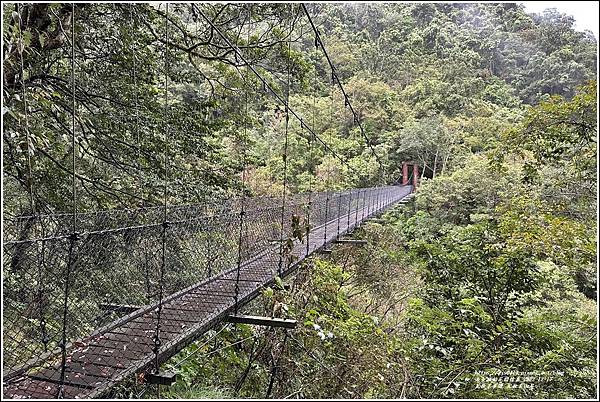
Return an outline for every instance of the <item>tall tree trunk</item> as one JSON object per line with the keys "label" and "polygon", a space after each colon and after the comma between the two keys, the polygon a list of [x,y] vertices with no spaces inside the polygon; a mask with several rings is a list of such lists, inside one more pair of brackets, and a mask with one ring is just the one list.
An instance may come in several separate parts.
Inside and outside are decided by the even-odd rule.
{"label": "tall tree trunk", "polygon": [[444,157],[444,160],[442,166],[441,175],[445,175],[444,174],[448,159],[450,155],[449,149],[448,151]]}

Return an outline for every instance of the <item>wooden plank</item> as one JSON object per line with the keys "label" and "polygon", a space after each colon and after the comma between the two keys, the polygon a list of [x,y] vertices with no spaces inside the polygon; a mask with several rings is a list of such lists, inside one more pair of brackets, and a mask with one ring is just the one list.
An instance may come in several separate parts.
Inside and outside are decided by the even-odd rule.
{"label": "wooden plank", "polygon": [[246,324],[267,326],[274,327],[295,328],[297,324],[297,320],[266,317],[257,316],[241,315],[230,315],[225,318],[225,322],[236,323],[241,323]]}
{"label": "wooden plank", "polygon": [[[213,286],[210,287],[211,291],[213,289],[226,292],[231,291],[235,292],[235,288],[236,284],[235,281],[223,280],[220,277],[218,281],[213,282]],[[246,282],[241,282],[237,284],[240,290],[244,289],[249,290],[253,290],[257,287],[255,284]]]}
{"label": "wooden plank", "polygon": [[[36,379],[29,378],[25,378],[20,381],[13,383],[6,384],[3,388],[3,396],[7,399],[53,399],[57,397],[60,385],[54,383]],[[72,399],[78,396],[83,398],[87,394],[86,390],[81,388],[68,385],[63,385],[63,398]]]}
{"label": "wooden plank", "polygon": [[263,282],[262,279],[258,279],[252,278],[254,279],[249,279],[247,276],[245,277],[241,275],[241,271],[240,273],[240,278],[221,278],[221,280],[225,281],[240,282],[244,282],[261,283]]}
{"label": "wooden plank", "polygon": [[172,311],[180,311],[184,314],[197,316],[207,312],[202,309],[203,305],[199,305],[195,303],[194,299],[186,299],[186,300],[171,304],[163,307],[163,311],[167,310]]}
{"label": "wooden plank", "polygon": [[[198,313],[187,311],[165,306],[162,310],[161,314],[160,331],[163,332],[170,333],[173,335],[166,335],[171,338],[175,338],[189,327],[204,320],[204,317],[200,317]],[[151,317],[146,318],[146,325],[150,324],[152,329],[156,329],[157,321],[157,315],[156,313]],[[149,329],[148,327],[142,326],[143,329]],[[205,316],[209,311],[203,313]],[[129,327],[133,327],[130,324]]]}
{"label": "wooden plank", "polygon": [[[152,338],[155,332],[155,328],[149,328],[145,329],[137,327],[128,327],[125,326],[117,328],[109,332],[114,333],[125,334],[136,337],[143,337]],[[171,336],[174,336],[175,334],[171,332],[167,331],[165,332]],[[161,333],[165,333],[161,325]]]}
{"label": "wooden plank", "polygon": [[104,339],[107,341],[113,341],[122,343],[130,345],[154,345],[154,334],[147,334],[150,336],[137,336],[132,334],[120,332],[114,331],[116,332],[110,332],[105,334]]}
{"label": "wooden plank", "polygon": [[[64,376],[64,384],[77,386],[80,387],[84,387],[93,389],[96,386],[102,384],[105,378],[83,373],[72,371],[66,366]],[[61,384],[61,371],[60,367],[53,367],[44,369],[29,376],[29,378]]]}
{"label": "wooden plank", "polygon": [[[218,297],[220,301],[224,302],[231,299],[235,297],[235,290],[227,291],[218,290],[214,289],[202,289],[200,290],[191,291],[190,294],[199,297],[205,296],[209,296]],[[242,289],[239,290],[238,295],[242,295]]]}
{"label": "wooden plank", "polygon": [[105,311],[109,311],[128,314],[146,307],[147,306],[125,305],[113,304],[109,304],[101,303],[103,304],[99,304],[100,309],[101,309]]}
{"label": "wooden plank", "polygon": [[106,350],[114,350],[113,355],[117,356],[129,354],[132,358],[138,360],[146,354],[148,354],[152,352],[154,345],[153,340],[143,340],[140,338],[135,342],[129,338],[124,339],[130,339],[129,341],[120,339],[104,339],[96,343],[90,344],[91,347],[96,347],[103,348]]}
{"label": "wooden plank", "polygon": [[[122,326],[117,328],[132,329],[147,331],[150,330],[154,332],[156,328],[156,317],[141,317]],[[167,332],[175,334],[179,334],[186,325],[180,322],[174,322],[167,322],[161,323],[161,329],[160,329],[162,333]]]}
{"label": "wooden plank", "polygon": [[99,354],[90,353],[86,352],[76,352],[71,355],[71,361],[75,363],[83,363],[85,364],[92,363],[99,366],[103,366],[112,367],[118,369],[124,369],[129,362],[130,361],[120,357],[106,356]]}
{"label": "wooden plank", "polygon": [[175,303],[171,304],[174,306],[179,305],[183,305],[183,306],[191,304],[200,311],[207,311],[206,308],[210,308],[209,311],[219,307],[228,305],[235,296],[235,292],[231,293],[226,293],[219,291],[212,291],[209,289],[203,289],[203,290],[191,292],[180,299]]}
{"label": "wooden plank", "polygon": [[174,320],[187,323],[188,325],[192,325],[201,322],[205,320],[208,312],[203,313],[192,309],[183,309],[179,306],[165,306],[162,311],[161,316],[161,324],[164,320],[166,322]]}
{"label": "wooden plank", "polygon": [[224,293],[224,292],[208,289],[200,289],[202,290],[193,291],[187,294],[177,301],[181,302],[188,301],[193,301],[197,303],[203,303],[209,305],[213,305],[217,306],[221,304],[226,304],[230,298],[233,294],[228,292]]}
{"label": "wooden plank", "polygon": [[65,370],[70,372],[83,374],[91,376],[98,377],[110,378],[116,369],[108,366],[98,365],[92,362],[74,362],[72,361],[66,364]]}
{"label": "wooden plank", "polygon": [[123,349],[122,346],[117,349],[108,347],[108,345],[91,345],[71,353],[68,358],[72,361],[83,363],[89,362],[99,365],[113,366],[122,369],[134,362],[144,358],[144,354],[148,352],[147,345],[145,349],[140,351],[139,348],[133,348],[131,347]]}

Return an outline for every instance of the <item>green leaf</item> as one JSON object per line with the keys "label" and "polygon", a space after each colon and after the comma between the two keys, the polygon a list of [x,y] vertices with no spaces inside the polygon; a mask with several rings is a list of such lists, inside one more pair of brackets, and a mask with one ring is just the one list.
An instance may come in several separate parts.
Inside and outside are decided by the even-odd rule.
{"label": "green leaf", "polygon": [[27,30],[23,32],[23,43],[24,47],[29,47],[31,43],[32,37],[32,33],[28,30]]}

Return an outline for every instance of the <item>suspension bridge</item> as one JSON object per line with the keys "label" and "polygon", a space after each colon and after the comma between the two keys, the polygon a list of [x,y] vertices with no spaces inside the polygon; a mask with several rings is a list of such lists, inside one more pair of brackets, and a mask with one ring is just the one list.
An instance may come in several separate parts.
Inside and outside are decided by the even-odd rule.
{"label": "suspension bridge", "polygon": [[[167,202],[168,180],[164,181],[164,204],[149,207],[114,209],[90,212],[78,210],[76,151],[75,98],[75,74],[70,75],[73,88],[72,129],[72,212],[38,214],[31,195],[31,214],[5,217],[3,231],[3,397],[8,398],[90,398],[103,396],[114,386],[136,373],[144,373],[158,383],[169,380],[160,373],[160,365],[219,323],[225,321],[258,323],[275,326],[292,325],[284,317],[244,317],[239,310],[279,277],[287,276],[312,254],[329,249],[332,243],[349,241],[343,237],[367,220],[412,197],[418,178],[418,166],[404,163],[401,184],[369,186],[338,191],[313,191],[291,194],[287,184],[288,122],[292,117],[298,121],[311,150],[318,146],[341,161],[352,175],[355,169],[315,132],[314,123],[309,126],[303,117],[289,105],[291,60],[288,64],[286,93],[281,96],[246,58],[238,46],[201,10],[191,5],[198,15],[246,67],[245,80],[251,72],[261,81],[265,90],[285,108],[285,130],[283,191],[280,197],[251,197],[245,195],[223,199],[207,199],[204,203],[173,205]],[[332,84],[338,86],[367,147],[382,167],[381,162],[354,109],[306,7],[297,8],[307,17],[314,32],[315,48],[323,50],[332,74]],[[168,4],[164,17],[165,43],[169,43]],[[168,83],[165,79],[165,109],[170,108]],[[76,6],[72,5],[72,25],[76,23]],[[72,71],[76,68],[74,49],[71,55]],[[71,47],[76,43],[75,32],[72,28]],[[245,87],[246,110],[250,88]],[[168,140],[168,126],[165,130],[165,144]],[[242,170],[242,185],[246,181]]]}
{"label": "suspension bridge", "polygon": [[[136,265],[139,271],[113,267],[120,270],[111,276],[100,260],[95,267],[81,265],[97,263],[81,257],[74,263],[70,298],[74,298],[68,318],[70,334],[97,325],[120,311],[127,314],[96,329],[88,336],[72,340],[65,348],[65,362],[63,367],[60,348],[49,350],[49,344],[57,342],[50,338],[42,342],[52,329],[39,329],[23,322],[23,333],[31,336],[37,331],[38,345],[10,339],[4,341],[5,382],[4,396],[8,398],[29,397],[46,399],[55,397],[74,398],[97,397],[113,385],[133,374],[163,362],[256,296],[278,276],[285,277],[306,258],[337,240],[363,222],[410,196],[412,185],[371,188],[341,192],[313,193],[312,228],[302,240],[295,239],[283,259],[278,239],[277,220],[280,207],[270,204],[273,200],[253,200],[257,205],[247,207],[245,217],[248,226],[242,239],[244,254],[242,263],[238,266],[231,250],[196,249],[203,239],[223,249],[222,240],[238,237],[230,230],[239,226],[240,210],[196,216],[196,205],[172,213],[195,216],[191,218],[170,222],[166,228],[160,223],[101,229],[82,233],[78,236],[76,253],[83,255],[96,255],[99,248],[110,246],[120,247],[121,254],[111,256],[119,260],[107,265]],[[166,273],[173,271],[169,279],[163,278],[162,284],[165,294],[176,289],[181,278],[203,278],[211,271],[212,276],[194,283],[147,305],[131,307],[140,298],[153,299],[147,293],[142,280],[149,265],[159,266],[160,262],[156,251],[144,248],[150,238],[159,238],[163,229],[166,233],[168,253]],[[52,254],[61,253],[61,249],[71,241],[65,236],[5,242],[5,250],[10,249],[14,259],[17,253],[38,259],[37,264],[52,264]],[[92,286],[106,289],[117,288],[120,292],[98,300],[86,300],[85,281],[93,281]],[[289,199],[285,222],[291,222],[294,215],[301,216],[307,201],[307,194]],[[48,298],[49,294],[62,288],[59,278],[42,274],[45,279],[41,296]],[[126,211],[139,224],[145,211]],[[155,354],[156,325],[160,318],[160,342]],[[285,224],[286,239],[293,238],[293,226]],[[55,217],[37,217],[40,226],[46,223]],[[26,355],[34,356],[33,360],[17,366]],[[5,301],[12,301],[12,294],[5,294]],[[94,270],[102,271],[102,276],[92,274]],[[110,221],[112,217],[102,216],[104,222]],[[216,255],[200,256],[196,254],[212,253]],[[36,290],[32,288],[31,295],[35,299]],[[112,314],[102,317],[112,307]],[[77,271],[87,274],[78,278]],[[18,324],[10,321],[4,325]]]}

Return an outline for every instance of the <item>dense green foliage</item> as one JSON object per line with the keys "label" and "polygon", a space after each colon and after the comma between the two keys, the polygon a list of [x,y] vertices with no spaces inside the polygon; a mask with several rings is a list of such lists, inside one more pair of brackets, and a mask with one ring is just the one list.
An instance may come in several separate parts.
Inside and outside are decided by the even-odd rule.
{"label": "dense green foliage", "polygon": [[[323,53],[314,47],[312,32],[300,8],[284,5],[176,5],[169,8],[169,27],[164,24],[165,7],[88,4],[75,7],[76,165],[80,210],[158,203],[166,179],[171,203],[198,202],[210,194],[237,194],[242,184],[250,193],[280,195],[283,172],[284,121],[281,106],[199,15],[213,16],[217,28],[242,47],[242,52],[281,97],[285,97],[288,67],[290,71],[290,104],[325,142],[348,162],[348,167],[316,143],[309,154],[307,134],[293,117],[290,122],[288,167],[291,191],[305,191],[311,186],[340,187],[389,182],[398,178],[401,162],[410,158],[420,163],[424,177],[432,177],[464,164],[469,155],[495,148],[503,132],[523,118],[522,104],[534,104],[550,95],[573,96],[577,86],[595,78],[596,40],[590,34],[573,31],[573,19],[552,10],[532,17],[515,4],[456,4],[308,5],[356,111],[358,119],[384,164],[382,173],[331,80]],[[7,211],[17,214],[30,209],[28,193],[33,192],[35,210],[57,211],[71,208],[69,175],[72,157],[71,136],[71,5],[54,4],[4,7],[4,159]],[[240,183],[243,156],[246,162],[245,183]],[[529,116],[533,124],[545,124],[536,117]],[[569,139],[555,138],[557,147]],[[288,53],[286,40],[293,39]]]}
{"label": "dense green foliage", "polygon": [[[322,53],[314,48],[312,32],[299,8],[281,4],[173,6],[170,10],[170,36],[165,47],[164,7],[91,4],[76,7],[76,161],[82,211],[160,203],[166,181],[170,203],[202,202],[208,196],[282,195],[285,117],[279,104],[197,13],[201,9],[235,42],[281,96],[286,95],[289,66],[289,101],[318,135],[348,163],[348,167],[323,148],[311,143],[298,121],[290,119],[287,167],[289,192],[392,183],[399,179],[403,160],[419,163],[423,179],[413,206],[386,215],[386,224],[369,224],[358,233],[371,241],[363,250],[338,247],[330,259],[309,261],[296,276],[290,290],[275,285],[251,308],[264,315],[275,311],[298,320],[300,328],[289,333],[240,326],[227,328],[208,342],[201,338],[166,365],[171,366],[191,352],[197,353],[178,367],[182,380],[163,397],[263,397],[271,387],[270,396],[369,398],[473,398],[516,397],[593,398],[596,394],[597,127],[596,40],[590,33],[575,32],[573,19],[554,10],[530,16],[517,4],[326,4],[308,5],[361,123],[383,163],[381,171],[332,81]],[[16,215],[35,210],[58,211],[71,209],[71,167],[70,4],[4,7],[4,211]],[[509,377],[520,377],[516,387],[497,387]]]}

